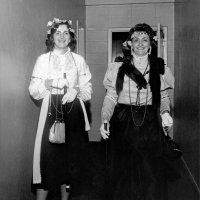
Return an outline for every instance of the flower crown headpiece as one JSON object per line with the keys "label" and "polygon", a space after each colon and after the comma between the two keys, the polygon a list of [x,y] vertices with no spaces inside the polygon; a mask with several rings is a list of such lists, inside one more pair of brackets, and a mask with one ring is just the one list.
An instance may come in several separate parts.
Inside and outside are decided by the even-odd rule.
{"label": "flower crown headpiece", "polygon": [[47,32],[48,35],[52,34],[51,33],[51,29],[56,29],[56,25],[58,25],[62,23],[67,24],[68,28],[70,32],[75,33],[74,29],[71,28],[72,24],[72,21],[70,20],[65,20],[57,18],[52,19],[54,20],[48,22],[47,25],[47,27],[51,27],[50,28]]}
{"label": "flower crown headpiece", "polygon": [[158,36],[157,35],[155,36],[151,35],[148,33],[144,31],[137,31],[133,32],[133,33],[130,38],[131,39],[127,40],[122,44],[124,47],[131,46],[131,41],[135,35],[135,33],[137,33],[143,35],[147,35],[151,38],[153,39],[151,40],[158,41]]}

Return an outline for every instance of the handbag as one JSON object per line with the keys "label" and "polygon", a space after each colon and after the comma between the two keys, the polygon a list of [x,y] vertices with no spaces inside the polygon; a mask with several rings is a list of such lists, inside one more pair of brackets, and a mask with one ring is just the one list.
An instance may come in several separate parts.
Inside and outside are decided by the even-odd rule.
{"label": "handbag", "polygon": [[165,133],[163,142],[164,144],[163,149],[163,153],[166,158],[168,158],[168,159],[173,161],[178,159],[183,155],[183,151],[177,142],[174,141],[169,135],[167,131],[166,132],[164,128],[163,127],[164,133]]}
{"label": "handbag", "polygon": [[[58,100],[62,101],[60,100],[62,99],[58,99],[58,93],[57,96],[55,105],[52,98],[52,94],[50,94],[50,107],[51,105],[51,101],[52,99],[52,103],[55,108],[56,112],[56,118],[53,124],[50,129],[49,134],[49,142],[57,144],[60,144],[65,143],[65,124],[63,116],[62,104],[61,103],[60,112],[58,109]],[[58,113],[61,113],[61,118],[58,118]]]}
{"label": "handbag", "polygon": [[65,124],[64,122],[57,119],[56,119],[51,128],[50,129],[49,136],[49,140],[51,143],[62,144],[60,143],[65,143]]}

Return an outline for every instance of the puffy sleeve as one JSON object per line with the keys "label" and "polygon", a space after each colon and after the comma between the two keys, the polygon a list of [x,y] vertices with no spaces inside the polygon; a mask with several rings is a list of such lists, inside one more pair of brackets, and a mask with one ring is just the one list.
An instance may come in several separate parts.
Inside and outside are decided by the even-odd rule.
{"label": "puffy sleeve", "polygon": [[29,87],[29,92],[32,97],[37,100],[42,99],[43,99],[45,95],[46,95],[48,90],[45,88],[45,84],[44,84],[47,74],[44,63],[42,57],[43,56],[39,56],[37,60],[36,61],[31,78],[30,84]]}
{"label": "puffy sleeve", "polygon": [[83,101],[87,101],[91,99],[92,89],[92,85],[90,81],[92,76],[91,75],[89,68],[89,67],[86,63],[84,59],[80,55],[78,64],[77,69],[78,67],[78,79],[79,95],[78,95]]}
{"label": "puffy sleeve", "polygon": [[165,67],[165,71],[164,75],[161,76],[161,101],[160,112],[161,114],[167,111],[168,112],[170,112],[170,100],[168,92],[169,89],[174,89],[174,77],[169,67]]}
{"label": "puffy sleeve", "polygon": [[174,77],[172,73],[170,68],[169,67],[165,67],[165,71],[164,75],[161,76],[161,91],[169,89],[174,89]]}
{"label": "puffy sleeve", "polygon": [[118,97],[115,86],[116,82],[116,81],[118,70],[121,65],[122,64],[118,62],[116,63],[110,63],[108,66],[103,82],[103,84],[106,90],[106,94],[104,98],[102,109],[101,113],[102,123],[105,121],[109,122],[113,114],[115,106],[117,102]]}

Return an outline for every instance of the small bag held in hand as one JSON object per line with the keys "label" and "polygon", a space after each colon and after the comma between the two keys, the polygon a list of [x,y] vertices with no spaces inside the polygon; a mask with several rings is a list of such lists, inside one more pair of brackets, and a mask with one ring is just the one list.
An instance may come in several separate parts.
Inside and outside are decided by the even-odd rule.
{"label": "small bag held in hand", "polygon": [[[61,103],[61,98],[58,99],[58,95],[57,93],[56,103],[54,104],[52,97],[52,95],[50,95],[50,107],[51,105],[51,101],[52,99],[52,103],[55,108],[56,114],[56,118],[51,128],[50,127],[49,136],[49,142],[57,144],[60,144],[65,143],[65,121],[64,123],[63,113],[62,104],[60,103],[61,104],[60,108],[60,112],[58,109],[58,101],[59,99]],[[58,118],[58,113],[60,113],[62,117],[60,118]]]}
{"label": "small bag held in hand", "polygon": [[51,143],[55,143],[59,144],[61,143],[65,143],[65,124],[64,122],[57,119],[56,119],[52,126],[50,130],[49,136],[49,140]]}

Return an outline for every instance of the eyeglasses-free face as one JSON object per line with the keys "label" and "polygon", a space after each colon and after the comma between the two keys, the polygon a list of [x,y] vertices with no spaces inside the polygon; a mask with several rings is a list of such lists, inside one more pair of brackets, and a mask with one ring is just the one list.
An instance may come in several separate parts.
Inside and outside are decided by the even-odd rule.
{"label": "eyeglasses-free face", "polygon": [[68,27],[67,26],[67,25],[62,24],[64,25],[59,25],[59,26],[56,31],[53,35],[54,43],[54,48],[60,50],[64,50],[68,48],[68,45],[71,39],[71,38]]}
{"label": "eyeglasses-free face", "polygon": [[134,32],[132,36],[131,37],[132,41],[131,39],[132,50],[135,54],[139,56],[143,56],[147,54],[150,47],[150,39],[147,33],[143,32]]}

